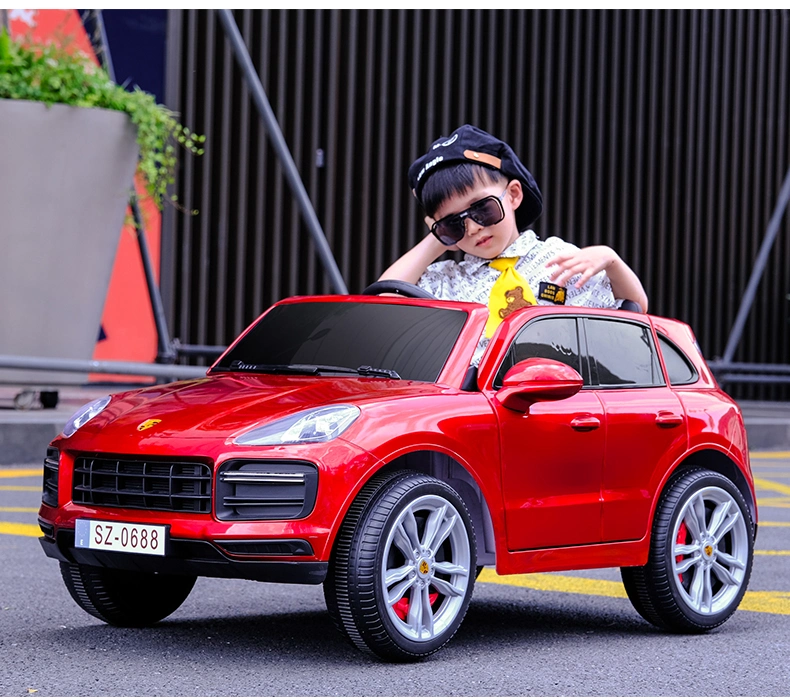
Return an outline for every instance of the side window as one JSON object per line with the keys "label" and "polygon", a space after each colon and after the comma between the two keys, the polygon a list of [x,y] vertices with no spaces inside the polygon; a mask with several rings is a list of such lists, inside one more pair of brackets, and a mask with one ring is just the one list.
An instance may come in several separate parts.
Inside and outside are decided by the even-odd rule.
{"label": "side window", "polygon": [[561,361],[582,373],[576,318],[563,317],[538,319],[524,327],[515,338],[497,374],[493,386],[499,388],[507,371],[516,363],[525,359],[537,357]]}
{"label": "side window", "polygon": [[588,318],[584,321],[589,354],[597,370],[597,385],[604,387],[645,386],[665,385],[653,343],[651,330],[644,325],[600,318]]}
{"label": "side window", "polygon": [[668,375],[669,382],[673,385],[690,384],[698,380],[698,374],[695,367],[682,351],[676,347],[673,343],[663,336],[658,334],[659,343],[664,362]]}

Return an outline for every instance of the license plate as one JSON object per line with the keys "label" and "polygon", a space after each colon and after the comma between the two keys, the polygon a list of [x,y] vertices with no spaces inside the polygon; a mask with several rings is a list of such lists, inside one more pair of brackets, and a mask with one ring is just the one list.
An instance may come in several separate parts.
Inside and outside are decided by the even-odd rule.
{"label": "license plate", "polygon": [[118,522],[76,519],[75,546],[81,548],[122,552],[148,554],[164,556],[166,551],[167,526],[157,525],[146,525]]}

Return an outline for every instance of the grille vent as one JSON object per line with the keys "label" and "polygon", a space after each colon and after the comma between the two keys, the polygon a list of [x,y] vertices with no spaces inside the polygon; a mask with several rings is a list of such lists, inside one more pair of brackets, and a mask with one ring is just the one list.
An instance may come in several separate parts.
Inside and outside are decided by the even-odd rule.
{"label": "grille vent", "polygon": [[58,486],[59,464],[59,451],[55,448],[48,448],[44,462],[43,477],[42,502],[48,506],[57,507],[58,503]]}
{"label": "grille vent", "polygon": [[217,496],[216,512],[219,520],[288,520],[302,518],[309,514],[315,505],[318,477],[317,468],[312,464],[300,462],[250,462],[242,460],[232,460],[218,469],[216,492]]}
{"label": "grille vent", "polygon": [[308,542],[301,540],[279,540],[277,541],[239,541],[217,542],[216,544],[231,555],[248,556],[306,556],[313,555],[313,549]]}
{"label": "grille vent", "polygon": [[211,469],[205,464],[193,462],[145,461],[112,457],[82,456],[75,461],[73,496],[74,503],[128,508],[196,513],[211,513]]}

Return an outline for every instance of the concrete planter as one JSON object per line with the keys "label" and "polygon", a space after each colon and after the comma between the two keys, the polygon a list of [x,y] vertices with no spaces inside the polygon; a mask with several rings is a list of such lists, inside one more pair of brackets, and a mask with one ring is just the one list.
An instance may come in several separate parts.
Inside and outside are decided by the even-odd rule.
{"label": "concrete planter", "polygon": [[[137,161],[136,130],[125,113],[101,109],[88,109],[15,100],[0,100],[0,354],[91,360],[99,332],[104,304]],[[34,384],[83,383],[88,377],[72,373],[0,369],[0,383]]]}

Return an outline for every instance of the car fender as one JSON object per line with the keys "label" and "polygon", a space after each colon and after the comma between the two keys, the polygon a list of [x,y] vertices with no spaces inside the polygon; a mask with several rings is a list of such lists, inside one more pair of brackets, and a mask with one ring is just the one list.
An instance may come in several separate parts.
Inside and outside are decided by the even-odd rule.
{"label": "car fender", "polygon": [[381,445],[376,455],[366,451],[370,458],[364,470],[357,472],[353,488],[349,489],[331,529],[324,558],[329,557],[337,534],[348,511],[361,490],[375,475],[383,471],[404,468],[431,474],[456,489],[468,507],[475,523],[480,558],[487,552],[491,564],[495,559],[495,552],[506,550],[499,469],[486,469],[484,464],[475,465],[464,457],[464,451],[446,435],[440,432],[421,434],[411,434],[408,443]]}
{"label": "car fender", "polygon": [[[658,505],[669,481],[679,473],[693,467],[701,467],[713,470],[729,478],[739,489],[750,508],[753,522],[757,524],[757,502],[753,479],[749,465],[747,453],[744,463],[741,451],[734,445],[723,440],[705,440],[697,439],[689,448],[664,474],[653,491],[654,495],[650,513],[650,522],[653,522]],[[649,531],[647,544],[649,548]]]}

